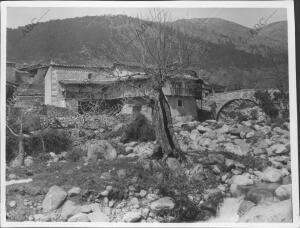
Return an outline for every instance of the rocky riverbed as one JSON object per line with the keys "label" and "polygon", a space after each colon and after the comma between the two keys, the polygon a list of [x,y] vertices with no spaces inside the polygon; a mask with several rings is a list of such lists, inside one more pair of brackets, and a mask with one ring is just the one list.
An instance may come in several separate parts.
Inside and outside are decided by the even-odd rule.
{"label": "rocky riverbed", "polygon": [[[7,168],[7,181],[12,180],[24,179],[30,177],[34,181],[27,183],[7,185],[7,220],[12,221],[58,221],[81,222],[178,222],[182,221],[197,222],[211,221],[220,222],[290,222],[292,217],[290,144],[289,123],[271,124],[255,121],[245,121],[238,124],[229,124],[208,120],[201,123],[196,121],[192,122],[175,124],[174,128],[181,150],[185,152],[186,161],[180,163],[174,158],[169,158],[164,162],[160,161],[159,147],[155,141],[121,143],[120,137],[113,137],[107,140],[89,139],[80,145],[81,157],[75,161],[70,160],[70,150],[60,154],[51,153],[47,159],[40,160],[27,156],[24,168]],[[169,184],[172,191],[164,184]],[[175,183],[179,185],[170,185]]]}

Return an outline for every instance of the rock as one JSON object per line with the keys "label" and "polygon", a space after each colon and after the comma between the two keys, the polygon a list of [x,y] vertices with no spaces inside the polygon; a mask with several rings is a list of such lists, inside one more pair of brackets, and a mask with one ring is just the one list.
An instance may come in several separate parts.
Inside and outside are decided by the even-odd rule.
{"label": "rock", "polygon": [[100,211],[97,211],[93,212],[89,214],[88,215],[89,220],[92,222],[109,222],[109,218],[106,216],[108,215],[106,215]]}
{"label": "rock", "polygon": [[81,207],[78,204],[76,207],[75,202],[68,200],[63,204],[61,214],[61,216],[63,219],[67,219],[72,216],[79,212],[80,212]]}
{"label": "rock", "polygon": [[113,200],[109,201],[109,204],[108,205],[110,208],[113,207],[115,202]]}
{"label": "rock", "polygon": [[226,124],[224,124],[221,128],[217,129],[217,131],[223,134],[224,133],[228,133],[230,131],[230,127]]}
{"label": "rock", "polygon": [[82,205],[80,209],[81,212],[84,213],[89,213],[93,211],[91,206],[89,205]]}
{"label": "rock", "polygon": [[242,175],[234,175],[231,179],[231,183],[234,184],[241,186],[246,185],[252,185],[254,182],[252,178],[251,180],[251,176],[247,173],[246,173]]}
{"label": "rock", "polygon": [[282,144],[276,143],[277,144],[273,144],[271,147],[267,148],[268,154],[268,155],[279,154],[283,154],[288,152],[288,150],[286,146]]}
{"label": "rock", "polygon": [[262,148],[258,147],[254,147],[253,150],[254,155],[260,155],[265,153],[265,152]]}
{"label": "rock", "polygon": [[44,222],[48,222],[51,221],[51,215],[49,214],[35,214],[34,216],[33,214],[34,221]]}
{"label": "rock", "polygon": [[142,215],[140,211],[136,211],[132,212],[128,212],[124,215],[123,220],[123,222],[129,223],[130,221],[131,223],[138,222],[142,217]]}
{"label": "rock", "polygon": [[149,208],[144,208],[142,211],[142,215],[144,219],[147,219],[149,215],[150,212]]}
{"label": "rock", "polygon": [[153,193],[149,193],[146,198],[147,198],[148,201],[152,201],[158,199],[158,195]]}
{"label": "rock", "polygon": [[274,198],[272,191],[273,190],[270,190],[262,188],[263,189],[257,188],[251,188],[247,193],[245,199],[246,200],[250,201],[256,204],[267,201],[272,201]]}
{"label": "rock", "polygon": [[123,178],[126,177],[126,169],[120,169],[118,170],[117,171],[117,175],[119,178]]}
{"label": "rock", "polygon": [[239,145],[235,145],[231,143],[228,143],[224,144],[225,153],[226,152],[232,153],[237,155],[242,156],[246,155],[248,152],[249,151],[242,150],[242,149]]}
{"label": "rock", "polygon": [[250,223],[259,222],[263,223],[264,222],[273,223],[292,222],[292,205],[291,200],[286,200],[284,201],[276,202],[265,204],[260,205],[253,207],[248,211],[240,218],[238,222],[245,222]]}
{"label": "rock", "polygon": [[125,149],[126,154],[132,153],[134,148],[129,146],[126,146]]}
{"label": "rock", "polygon": [[42,204],[44,214],[46,212],[48,212],[57,209],[63,203],[67,196],[67,194],[63,189],[55,185],[51,187],[45,197]]}
{"label": "rock", "polygon": [[17,175],[12,173],[8,175],[8,179],[10,180],[18,178],[17,177]]}
{"label": "rock", "polygon": [[139,205],[139,200],[135,197],[133,197],[130,201],[131,204],[134,205]]}
{"label": "rock", "polygon": [[175,158],[170,157],[168,158],[167,158],[166,162],[170,170],[171,169],[173,171],[178,171],[180,169],[180,165],[179,161]]}
{"label": "rock", "polygon": [[33,164],[33,158],[31,156],[27,156],[24,161],[24,165],[27,167],[34,165]]}
{"label": "rock", "polygon": [[155,211],[168,210],[172,210],[175,206],[175,204],[172,198],[168,197],[164,197],[162,198],[161,198],[151,203],[150,208]]}
{"label": "rock", "polygon": [[256,205],[252,202],[247,200],[243,200],[243,201],[240,205],[239,209],[238,210],[238,215],[241,217],[242,216],[253,207]]}
{"label": "rock", "polygon": [[279,182],[282,178],[282,174],[281,170],[271,167],[266,168],[263,172],[260,178],[265,181],[270,182]]}
{"label": "rock", "polygon": [[79,195],[81,191],[81,188],[79,187],[73,187],[68,191],[68,195],[71,197],[77,195]]}
{"label": "rock", "polygon": [[97,141],[88,141],[87,144],[87,160],[94,160],[99,158],[103,158],[107,160],[112,160],[116,158],[117,157],[117,153],[115,149],[108,141],[104,140],[99,140]]}
{"label": "rock", "polygon": [[204,133],[210,131],[211,131],[211,129],[207,127],[205,127],[201,125],[200,125],[196,128],[200,133]]}
{"label": "rock", "polygon": [[145,197],[147,195],[147,191],[145,190],[141,190],[139,194],[141,198],[142,196],[142,198]]}
{"label": "rock", "polygon": [[149,157],[154,153],[156,146],[153,142],[144,142],[139,144],[134,148],[133,153],[135,154],[139,157],[144,158]]}
{"label": "rock", "polygon": [[291,184],[292,180],[291,181],[291,176],[285,176],[284,178],[283,176],[282,183],[284,185]]}
{"label": "rock", "polygon": [[251,176],[247,173],[246,173],[242,175],[235,175],[230,179],[229,183],[231,183],[230,188],[231,194],[234,196],[239,196],[240,194],[239,186],[250,185],[251,185],[255,182],[249,177]]}
{"label": "rock", "polygon": [[17,206],[17,202],[14,200],[13,200],[9,202],[9,207],[14,208]]}
{"label": "rock", "polygon": [[288,185],[282,185],[278,187],[275,191],[275,194],[278,199],[282,200],[286,200],[290,198],[291,198],[292,192],[292,185],[290,184],[286,184]]}
{"label": "rock", "polygon": [[221,172],[220,168],[216,165],[214,165],[212,169],[212,171],[216,174],[220,174]]}
{"label": "rock", "polygon": [[202,136],[201,135],[197,129],[193,129],[190,134],[190,139],[194,141],[198,138]]}
{"label": "rock", "polygon": [[285,122],[283,125],[284,128],[289,131],[290,130],[290,126],[289,122]]}
{"label": "rock", "polygon": [[90,222],[90,220],[87,214],[83,213],[79,213],[73,216],[68,219],[68,222]]}

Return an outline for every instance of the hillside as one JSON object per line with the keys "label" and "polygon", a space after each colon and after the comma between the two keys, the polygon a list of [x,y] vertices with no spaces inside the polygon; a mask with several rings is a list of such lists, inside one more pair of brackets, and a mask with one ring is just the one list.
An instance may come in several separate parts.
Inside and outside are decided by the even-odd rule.
{"label": "hillside", "polygon": [[[192,53],[191,58],[191,67],[198,71],[202,70],[201,76],[210,82],[220,84],[228,83],[229,89],[241,87],[275,87],[281,81],[287,82],[287,66],[286,22],[277,22],[265,26],[254,39],[249,40],[246,44],[238,41],[248,36],[249,28],[232,22],[217,18],[201,19],[179,20],[168,24],[171,28],[179,28],[179,32],[170,28],[171,37],[181,36],[183,40],[187,37],[191,40]],[[75,64],[91,64],[108,65],[116,61],[136,62],[140,58],[141,52],[138,48],[127,44],[133,39],[135,30],[138,26],[139,20],[128,16],[119,15],[117,16],[93,16],[60,20],[54,20],[36,24],[24,37],[22,33],[23,27],[7,30],[7,52],[8,60],[20,63],[34,63],[38,62],[47,63],[52,59],[57,62]],[[255,78],[263,77],[259,84]],[[203,54],[203,47],[207,50]],[[236,77],[240,77],[238,83]]]}
{"label": "hillside", "polygon": [[[261,48],[263,47],[268,48],[274,48],[274,51],[280,53],[287,53],[287,25],[286,21],[275,22],[270,24],[265,25],[258,33],[257,36],[251,38],[250,29],[252,29],[233,22],[218,18],[202,18],[200,19],[191,19],[187,20],[185,19],[179,20],[174,22],[175,25],[179,27],[181,31],[185,32],[192,36],[200,38],[204,40],[219,44],[230,40],[235,46],[237,49],[244,50],[250,52],[254,47]],[[264,49],[261,49],[261,53],[263,54]],[[244,40],[248,40],[247,42],[243,42]]]}

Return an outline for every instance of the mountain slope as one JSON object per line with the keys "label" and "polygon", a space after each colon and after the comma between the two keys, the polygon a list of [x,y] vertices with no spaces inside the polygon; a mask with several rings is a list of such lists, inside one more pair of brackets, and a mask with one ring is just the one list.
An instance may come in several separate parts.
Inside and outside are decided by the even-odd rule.
{"label": "mountain slope", "polygon": [[[288,79],[286,66],[287,58],[287,52],[285,48],[286,33],[283,31],[286,26],[286,22],[273,23],[264,27],[254,39],[245,44],[238,41],[244,39],[249,32],[249,28],[221,19],[213,18],[211,19],[198,19],[180,20],[167,24],[171,28],[179,28],[179,30],[170,29],[170,45],[175,44],[175,37],[180,36],[184,44],[186,39],[190,39],[190,66],[197,71],[205,72],[202,76],[212,83],[227,83],[229,88],[264,86],[274,86],[282,78]],[[136,31],[142,22],[138,19],[122,15],[116,16],[92,16],[60,20],[54,20],[36,24],[24,37],[22,33],[23,27],[7,30],[7,52],[8,60],[20,63],[48,63],[52,60],[62,63],[77,64],[91,64],[108,65],[116,61],[135,62],[141,59],[142,52],[136,41]],[[155,28],[155,24],[145,32],[149,33]],[[265,78],[264,82],[255,78],[259,77]],[[173,56],[179,55],[175,49]]]}

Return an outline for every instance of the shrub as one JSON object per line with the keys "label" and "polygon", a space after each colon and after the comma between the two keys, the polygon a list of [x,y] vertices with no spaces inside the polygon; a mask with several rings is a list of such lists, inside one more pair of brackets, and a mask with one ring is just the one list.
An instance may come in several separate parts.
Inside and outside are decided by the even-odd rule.
{"label": "shrub", "polygon": [[151,141],[155,140],[155,132],[153,127],[149,122],[144,115],[140,114],[133,120],[133,121],[126,126],[124,127],[124,131],[122,136],[121,138],[121,142],[126,143],[132,141]]}
{"label": "shrub", "polygon": [[51,152],[53,152],[58,153],[67,150],[70,145],[71,145],[71,141],[69,136],[65,131],[61,130],[53,129],[49,129],[43,136],[43,138],[45,143],[45,147],[46,151]]}
{"label": "shrub", "polygon": [[260,105],[263,110],[269,117],[273,119],[277,117],[278,115],[278,111],[274,104],[272,100],[272,98],[269,92],[267,91],[265,91],[257,90],[254,95],[254,97],[258,100]]}

